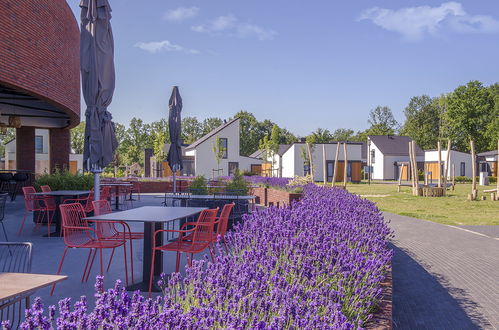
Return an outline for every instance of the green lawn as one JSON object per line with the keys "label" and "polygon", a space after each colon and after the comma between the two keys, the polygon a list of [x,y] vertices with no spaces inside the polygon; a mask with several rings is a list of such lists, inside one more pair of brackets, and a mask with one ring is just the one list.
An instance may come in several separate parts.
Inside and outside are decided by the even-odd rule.
{"label": "green lawn", "polygon": [[458,225],[499,225],[499,201],[490,201],[490,193],[483,193],[483,190],[495,188],[495,185],[486,187],[478,186],[479,196],[486,196],[488,200],[482,201],[468,201],[467,196],[471,191],[471,184],[456,184],[456,189],[453,191],[449,190],[447,196],[443,197],[420,197],[412,196],[412,192],[411,187],[401,187],[401,192],[397,193],[397,185],[388,183],[373,183],[369,185],[365,183],[359,184],[348,184],[347,188],[349,192],[358,194],[376,203],[380,210],[445,224]]}

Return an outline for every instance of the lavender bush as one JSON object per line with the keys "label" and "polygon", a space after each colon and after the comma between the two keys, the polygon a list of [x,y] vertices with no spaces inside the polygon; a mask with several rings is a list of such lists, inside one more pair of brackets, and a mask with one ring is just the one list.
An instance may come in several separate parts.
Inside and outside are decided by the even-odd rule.
{"label": "lavender bush", "polygon": [[59,302],[59,315],[55,318],[55,307],[50,307],[46,317],[39,297],[27,313],[22,328],[27,329],[56,327],[60,329],[135,328],[147,329],[168,328],[248,328],[270,329],[291,328],[329,328],[346,329],[361,328],[370,319],[381,293],[380,286],[393,254],[387,247],[387,240],[391,233],[380,212],[373,203],[338,189],[307,185],[301,200],[284,209],[270,208],[245,216],[244,221],[226,236],[229,248],[229,254],[218,256],[214,264],[205,260],[195,261],[184,277],[177,273],[167,280],[163,278],[164,296],[154,300],[145,298],[137,292],[130,296],[118,281],[115,288],[103,291],[101,278],[97,277],[95,310],[88,312],[84,297],[71,308],[68,298]]}

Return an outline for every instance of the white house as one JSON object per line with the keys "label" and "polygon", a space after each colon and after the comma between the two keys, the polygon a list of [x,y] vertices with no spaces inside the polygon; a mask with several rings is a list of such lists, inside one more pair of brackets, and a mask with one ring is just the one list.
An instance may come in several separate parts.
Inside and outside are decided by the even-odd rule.
{"label": "white house", "polygon": [[[49,173],[49,131],[46,129],[35,129],[35,173],[38,174]],[[13,139],[5,144],[5,169],[16,169],[16,139]],[[83,170],[83,154],[76,154],[72,152],[69,156],[70,163],[70,167],[68,170],[73,173]]]}
{"label": "white house", "polygon": [[[303,176],[310,173],[308,163],[306,163],[303,157],[304,153],[308,155],[306,143],[301,142],[292,144],[280,145],[278,153],[274,156],[273,165],[275,176],[286,177]],[[329,143],[319,144],[314,145],[312,154],[314,170],[314,181],[324,181],[324,166],[326,166],[326,173],[327,181],[331,183],[334,172],[334,166],[338,141]],[[347,172],[347,177],[349,181],[357,182],[361,180],[362,148],[362,143],[352,142],[347,142],[347,155],[348,159]],[[344,165],[344,150],[341,144],[338,160],[339,161],[337,181],[343,181]],[[251,156],[261,156],[261,153],[255,153]],[[271,157],[266,162],[272,162]],[[323,156],[325,150],[325,160]]]}
{"label": "white house", "polygon": [[499,156],[498,154],[498,150],[491,150],[493,151],[489,151],[477,154],[478,161],[480,165],[479,170],[479,171],[488,172],[489,176],[498,176],[498,169],[499,165],[498,160]]}
{"label": "white house", "polygon": [[[407,136],[393,136],[389,135],[385,136],[377,135],[369,135],[367,143],[368,148],[367,159],[367,165],[372,167],[372,174],[371,178],[375,180],[397,180],[399,177],[399,173],[402,164],[409,165],[409,143],[413,140]],[[425,159],[424,151],[420,147],[416,145],[416,160],[418,164],[418,169],[422,169]],[[403,173],[408,173],[404,171]]]}
{"label": "white house", "polygon": [[[194,156],[194,171],[197,176],[202,175],[208,178],[215,177],[221,175],[232,175],[237,168],[243,171],[253,171],[252,167],[261,166],[261,160],[256,158],[240,156],[240,122],[239,118],[234,118],[215,129],[187,147],[185,150],[185,156]],[[213,145],[215,144],[217,137],[220,138],[224,150],[224,154],[218,165],[213,150]],[[221,171],[217,171],[220,167]]]}
{"label": "white house", "polygon": [[[450,179],[452,175],[459,176],[472,177],[472,159],[470,154],[457,151],[451,149],[449,157],[449,164],[447,173],[447,177]],[[433,179],[438,179],[438,150],[425,150],[425,161],[426,171],[432,173],[428,173],[429,177]],[[443,176],[444,174],[447,156],[447,150],[441,150],[441,172]]]}

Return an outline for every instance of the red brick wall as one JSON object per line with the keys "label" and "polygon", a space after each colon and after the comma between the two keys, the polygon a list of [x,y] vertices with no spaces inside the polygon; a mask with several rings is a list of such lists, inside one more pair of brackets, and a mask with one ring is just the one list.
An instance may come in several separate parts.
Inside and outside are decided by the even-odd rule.
{"label": "red brick wall", "polygon": [[70,129],[49,129],[49,150],[50,172],[52,173],[57,168],[61,170],[65,169],[69,169],[70,138]]}
{"label": "red brick wall", "polygon": [[268,189],[267,190],[267,202],[268,206],[271,206],[282,207],[290,205],[292,201],[300,199],[302,194],[300,193],[290,193],[286,191],[282,190],[274,189],[270,188]]}
{"label": "red brick wall", "polygon": [[78,125],[80,114],[79,33],[78,24],[71,10],[65,0],[0,0],[0,84],[12,88],[19,90],[40,98],[64,110],[71,118],[71,126]]}
{"label": "red brick wall", "polygon": [[31,127],[23,127],[16,130],[16,169],[27,170],[35,172],[35,164],[36,166],[35,157],[35,128]]}

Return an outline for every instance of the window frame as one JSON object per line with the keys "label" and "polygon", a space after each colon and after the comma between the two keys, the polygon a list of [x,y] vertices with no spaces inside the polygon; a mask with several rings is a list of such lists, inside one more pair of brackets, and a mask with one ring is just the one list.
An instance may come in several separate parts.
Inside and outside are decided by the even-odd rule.
{"label": "window frame", "polygon": [[[220,142],[223,152],[222,159],[227,159],[228,157],[228,138],[219,138],[221,142]],[[225,145],[224,147],[224,143],[225,141]]]}
{"label": "window frame", "polygon": [[[35,138],[35,153],[38,154],[43,154],[44,146],[43,136],[41,135],[36,135]],[[40,150],[38,147],[38,143],[40,140]]]}

